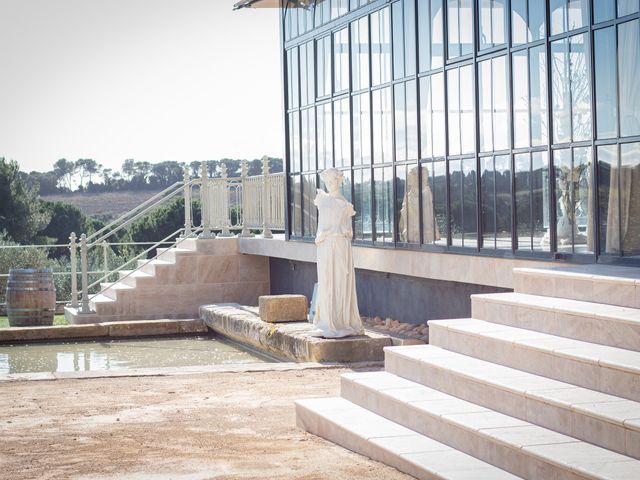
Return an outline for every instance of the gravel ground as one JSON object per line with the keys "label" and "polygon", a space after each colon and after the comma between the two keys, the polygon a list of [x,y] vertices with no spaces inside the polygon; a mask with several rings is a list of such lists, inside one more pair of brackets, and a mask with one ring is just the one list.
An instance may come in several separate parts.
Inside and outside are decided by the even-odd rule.
{"label": "gravel ground", "polygon": [[3,412],[0,421],[0,479],[75,479],[92,480],[115,479],[143,480],[258,479],[355,479],[398,480],[411,478],[393,469],[342,448],[305,432],[295,426],[294,400],[302,398],[335,396],[339,394],[339,376],[346,369],[309,369],[288,371],[242,372],[112,378],[69,379],[50,381],[16,381],[0,383]]}

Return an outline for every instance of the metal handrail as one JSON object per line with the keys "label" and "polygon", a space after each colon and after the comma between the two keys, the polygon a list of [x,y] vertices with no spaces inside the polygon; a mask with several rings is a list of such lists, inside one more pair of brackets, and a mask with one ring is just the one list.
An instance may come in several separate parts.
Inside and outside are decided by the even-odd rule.
{"label": "metal handrail", "polygon": [[[146,206],[146,207],[135,215],[123,222],[112,230],[87,245],[90,248],[100,243],[109,237],[140,218],[152,210],[165,203],[179,193],[181,193],[181,187],[171,192],[154,203]],[[87,242],[96,235],[93,234],[87,237]],[[183,182],[177,182],[173,185],[178,185],[183,186]],[[139,206],[135,208],[139,209],[143,204]],[[119,218],[125,218],[123,216]]]}
{"label": "metal handrail", "polygon": [[116,225],[128,216],[144,207],[150,203],[152,203],[167,192],[179,186],[182,186],[183,182],[179,181],[161,191],[151,197],[139,205],[135,207],[131,210],[125,213],[113,221],[87,237],[87,241],[89,241],[98,235],[112,227],[112,226]]}
{"label": "metal handrail", "polygon": [[[92,288],[109,278],[109,276],[117,272],[118,272],[131,263],[138,260],[141,256],[145,255],[162,244],[166,244],[168,239],[177,237],[180,233],[184,231],[184,228],[180,228],[162,240],[154,244],[150,247],[118,267],[112,270],[105,274],[105,275],[88,286],[88,290]],[[154,258],[157,258],[157,254]]]}
{"label": "metal handrail", "polygon": [[[129,277],[142,269],[145,265],[141,265],[136,268],[130,271],[125,275],[120,277],[117,281],[121,281]],[[189,238],[190,237],[183,237],[176,241],[174,246],[176,247]],[[153,258],[148,260],[147,264],[148,263],[158,258],[162,254],[156,254]],[[122,271],[122,267],[134,260],[138,260],[137,257],[122,265],[117,271]],[[91,298],[92,299],[99,295],[107,289],[103,289],[103,290],[93,295]],[[194,230],[195,233],[202,231],[202,227],[199,227]],[[140,255],[147,253],[155,247],[152,247],[146,251],[141,253]],[[182,228],[172,234],[175,235],[181,231],[185,230]],[[108,274],[109,275],[116,272],[115,271]],[[161,242],[157,242],[160,244]]]}

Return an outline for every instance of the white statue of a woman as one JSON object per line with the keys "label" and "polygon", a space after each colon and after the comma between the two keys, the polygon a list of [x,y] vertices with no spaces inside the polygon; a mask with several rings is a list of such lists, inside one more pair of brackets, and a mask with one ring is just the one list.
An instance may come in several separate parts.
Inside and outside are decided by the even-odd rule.
{"label": "white statue of a woman", "polygon": [[327,187],[329,194],[319,189],[314,202],[319,212],[318,227],[315,242],[317,246],[317,260],[318,286],[316,311],[313,323],[315,327],[310,335],[328,338],[337,338],[363,334],[363,328],[359,313],[356,294],[355,277],[351,245],[352,232],[351,217],[355,215],[353,205],[346,200],[340,191],[344,178],[342,172],[334,168],[330,168],[321,173],[321,178]]}

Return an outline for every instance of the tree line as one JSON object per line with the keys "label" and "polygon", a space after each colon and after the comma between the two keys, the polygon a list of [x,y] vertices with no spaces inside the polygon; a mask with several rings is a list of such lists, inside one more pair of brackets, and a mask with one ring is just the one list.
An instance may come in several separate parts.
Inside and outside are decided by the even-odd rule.
{"label": "tree line", "polygon": [[[120,169],[107,168],[92,159],[84,158],[73,161],[62,158],[55,162],[52,170],[44,172],[33,171],[29,173],[20,172],[21,179],[30,187],[37,187],[41,195],[76,192],[108,192],[132,190],[157,190],[165,188],[183,179],[185,162],[165,161],[157,163],[127,159],[123,162]],[[219,178],[222,164],[226,165],[228,177],[237,177],[241,175],[241,160],[237,159],[224,158],[219,160],[205,160],[209,176]],[[258,175],[262,173],[262,162],[258,158],[248,162],[248,176]],[[269,158],[270,172],[283,172],[282,158]],[[195,161],[188,164],[191,177],[199,177],[201,161]]]}

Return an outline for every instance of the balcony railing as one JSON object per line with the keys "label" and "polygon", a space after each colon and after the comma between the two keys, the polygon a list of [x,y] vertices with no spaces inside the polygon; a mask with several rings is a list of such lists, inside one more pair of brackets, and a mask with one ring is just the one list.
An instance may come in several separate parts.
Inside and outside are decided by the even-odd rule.
{"label": "balcony railing", "polygon": [[[285,227],[285,178],[283,172],[270,173],[268,160],[266,156],[262,160],[262,175],[248,176],[248,162],[242,161],[240,177],[228,177],[226,165],[222,165],[219,177],[210,177],[206,163],[201,164],[199,177],[191,178],[189,167],[185,166],[183,179],[160,192],[99,230],[89,235],[83,233],[78,237],[74,231],[70,235],[70,272],[55,272],[71,275],[71,295],[69,306],[77,309],[81,313],[91,313],[90,298],[100,293],[99,288],[102,282],[106,282],[123,269],[132,270],[128,275],[138,270],[136,261],[145,259],[159,247],[175,246],[185,239],[198,237],[203,238],[228,237],[237,234],[243,238],[261,234],[265,238],[272,238],[272,231],[283,231]],[[176,230],[166,238],[145,244],[148,248],[114,268],[106,263],[108,246],[118,244],[113,235],[181,195],[184,199],[184,226],[176,225]],[[93,248],[104,250],[105,265],[103,271],[89,271],[89,254]],[[198,198],[201,203],[201,223],[198,227],[193,224],[193,207]],[[89,276],[95,279],[95,274],[101,274],[99,278],[90,283]],[[76,258],[80,249],[80,265]],[[80,275],[80,290],[77,282]]]}

